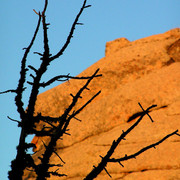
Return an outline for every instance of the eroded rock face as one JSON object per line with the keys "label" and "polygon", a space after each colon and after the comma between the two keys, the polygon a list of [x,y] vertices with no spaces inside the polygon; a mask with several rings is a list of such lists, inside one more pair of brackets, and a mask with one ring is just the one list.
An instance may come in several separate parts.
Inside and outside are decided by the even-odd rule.
{"label": "eroded rock face", "polygon": [[[172,132],[177,129],[180,129],[180,61],[179,57],[180,47],[180,29],[178,28],[161,34],[148,37],[131,42],[124,38],[117,39],[106,44],[106,56],[81,73],[79,76],[92,75],[97,68],[100,68],[100,72],[104,76],[93,80],[89,87],[90,91],[85,91],[76,108],[80,107],[93,95],[99,90],[103,91],[91,104],[78,115],[82,122],[72,120],[69,127],[71,136],[64,136],[63,141],[59,141],[57,147],[57,151],[66,163],[59,171],[68,175],[65,179],[71,179],[76,180],[83,179],[92,169],[93,165],[97,165],[100,160],[99,155],[105,155],[113,140],[118,138],[122,130],[126,130],[137,118],[136,116],[141,110],[137,103],[140,102],[145,109],[153,104],[159,105],[150,113],[155,122],[153,124],[146,116],[140,124],[132,133],[127,136],[127,140],[122,142],[112,157],[120,157],[126,154],[130,155],[143,147],[159,140],[167,134]],[[114,179],[132,180],[136,179],[167,180],[176,180],[180,179],[180,137],[174,136],[158,146],[156,150],[152,149],[142,154],[135,160],[134,159],[123,163],[124,169],[118,164],[108,164],[107,169]],[[70,93],[75,94],[78,90],[85,82],[83,81],[71,80],[39,95],[36,107],[36,112],[41,112],[42,114],[56,117],[61,115],[71,101]],[[43,148],[40,138],[35,137],[33,141],[37,144],[37,149]],[[23,179],[33,179],[33,173],[26,171]],[[97,179],[109,179],[106,173],[102,172]],[[55,155],[50,159],[54,163],[59,163],[59,158]],[[32,156],[38,162],[37,156],[41,153],[41,150]],[[43,125],[39,124],[36,127],[40,129]],[[42,138],[46,143],[48,138]]]}

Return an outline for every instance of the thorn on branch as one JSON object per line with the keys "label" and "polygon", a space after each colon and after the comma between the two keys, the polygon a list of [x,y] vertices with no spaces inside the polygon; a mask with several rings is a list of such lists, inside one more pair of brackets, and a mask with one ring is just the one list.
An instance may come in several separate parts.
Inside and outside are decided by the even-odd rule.
{"label": "thorn on branch", "polygon": [[66,163],[63,161],[63,160],[53,148],[53,151],[64,164]]}
{"label": "thorn on branch", "polygon": [[104,168],[105,172],[107,173],[110,178],[112,178],[112,177],[105,167]]}
{"label": "thorn on branch", "polygon": [[33,85],[33,83],[29,81],[26,82],[30,85]]}
{"label": "thorn on branch", "polygon": [[38,15],[40,15],[40,13],[36,13],[38,12],[34,9],[32,10]]}
{"label": "thorn on branch", "polygon": [[39,160],[40,158],[41,162],[43,158],[42,157],[38,157]]}
{"label": "thorn on branch", "polygon": [[75,117],[72,117],[78,121],[82,122],[83,121]]}
{"label": "thorn on branch", "polygon": [[101,156],[99,157],[103,159],[104,158],[100,155],[98,156]]}
{"label": "thorn on branch", "polygon": [[71,96],[74,98],[74,96],[71,92],[70,95]]}
{"label": "thorn on branch", "polygon": [[34,54],[37,54],[43,57],[43,54],[42,54],[38,52],[34,52]]}
{"label": "thorn on branch", "polygon": [[84,8],[88,8],[92,6],[93,5],[88,5],[84,6]]}
{"label": "thorn on branch", "polygon": [[13,119],[8,116],[7,115],[8,119],[11,119],[9,120],[13,121],[18,123],[18,127],[22,127],[22,123],[20,121],[16,120]]}
{"label": "thorn on branch", "polygon": [[30,65],[27,66],[36,73],[37,73],[37,69]]}
{"label": "thorn on branch", "polygon": [[30,73],[30,78],[31,76],[34,80],[36,78],[31,74]]}
{"label": "thorn on branch", "polygon": [[119,160],[118,162],[123,168],[124,166]]}
{"label": "thorn on branch", "polygon": [[66,132],[63,133],[70,136],[71,136],[71,134]]}
{"label": "thorn on branch", "polygon": [[82,23],[75,23],[78,25],[85,25]]}

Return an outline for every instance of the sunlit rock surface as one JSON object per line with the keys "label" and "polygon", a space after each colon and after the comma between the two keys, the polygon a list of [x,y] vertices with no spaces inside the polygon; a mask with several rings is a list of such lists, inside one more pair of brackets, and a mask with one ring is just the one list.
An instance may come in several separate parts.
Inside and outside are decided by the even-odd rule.
{"label": "sunlit rock surface", "polygon": [[[82,106],[88,100],[98,91],[102,89],[102,93],[76,117],[83,121],[72,120],[69,127],[71,136],[64,135],[63,140],[58,142],[57,148],[57,152],[66,163],[59,169],[59,173],[67,174],[69,176],[59,179],[79,180],[84,178],[101,159],[99,155],[104,156],[115,138],[117,139],[121,132],[131,126],[134,121],[138,118],[134,115],[142,111],[137,102],[140,102],[145,109],[153,104],[157,104],[157,108],[154,108],[150,114],[155,122],[153,124],[148,117],[144,117],[142,122],[132,131],[117,149],[112,157],[116,158],[132,154],[144,147],[158,141],[166,135],[180,128],[180,29],[176,28],[162,34],[155,35],[131,42],[125,38],[121,38],[106,43],[105,57],[101,59],[81,73],[79,76],[85,76],[92,75],[98,67],[103,76],[93,80],[89,87],[90,91],[86,90],[75,108]],[[135,159],[129,160],[123,163],[124,168],[117,163],[108,163],[107,168],[113,179],[130,180],[138,179],[139,180],[176,180],[180,179],[180,137],[173,136],[161,144],[155,149],[151,149],[142,154]],[[82,86],[86,80],[71,80],[62,84],[39,95],[36,107],[36,112],[41,112],[43,115],[56,117],[61,115],[68,106],[72,99],[70,93],[75,94]],[[38,162],[37,156],[42,152],[43,145],[41,140],[47,143],[49,139],[35,137],[33,140],[37,147],[35,150],[40,150],[32,157]],[[109,180],[109,177],[104,170],[97,178],[99,180]],[[34,174],[29,171],[25,171],[24,179],[34,179]],[[61,163],[58,157],[54,154],[50,160],[54,163]],[[43,124],[38,124],[37,129],[41,128]],[[56,179],[55,176],[50,179]]]}

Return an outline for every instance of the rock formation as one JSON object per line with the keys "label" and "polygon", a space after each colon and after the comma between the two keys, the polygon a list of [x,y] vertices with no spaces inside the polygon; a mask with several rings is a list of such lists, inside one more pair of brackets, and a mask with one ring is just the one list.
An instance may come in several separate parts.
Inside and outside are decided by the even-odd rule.
{"label": "rock formation", "polygon": [[[148,117],[144,117],[142,122],[127,137],[117,149],[112,157],[120,157],[125,155],[134,153],[142,148],[159,140],[169,133],[177,129],[180,131],[180,29],[176,28],[162,34],[155,35],[131,42],[124,38],[120,38],[111,42],[107,42],[106,46],[105,57],[101,59],[81,73],[79,76],[83,76],[92,75],[98,67],[103,76],[93,80],[89,87],[90,91],[84,92],[77,106],[77,108],[87,101],[93,95],[99,90],[103,90],[101,94],[77,116],[83,121],[72,120],[69,127],[71,136],[64,136],[62,141],[58,141],[57,152],[66,163],[63,167],[59,169],[59,173],[64,173],[68,175],[59,179],[66,179],[79,180],[84,178],[100,160],[99,154],[104,156],[115,138],[116,140],[121,132],[131,126],[136,119],[141,109],[138,105],[139,101],[145,109],[153,104],[157,104],[157,108],[153,109],[151,113],[154,123],[149,120]],[[107,169],[113,179],[132,180],[136,179],[141,180],[176,180],[180,179],[180,137],[173,136],[154,149],[149,150],[134,159],[123,162],[124,168],[117,163],[109,163]],[[75,94],[78,90],[86,82],[83,80],[70,80],[39,95],[36,106],[36,112],[41,112],[43,115],[56,117],[61,115],[71,101],[70,93]],[[37,147],[35,150],[41,150],[33,155],[34,159],[38,162],[37,156],[41,153],[43,147],[41,139],[47,142],[48,138],[39,138],[35,137],[33,140]],[[25,170],[24,179],[34,179],[34,173]],[[103,180],[110,179],[104,170],[96,179]],[[50,161],[58,164],[60,159],[54,154]],[[38,124],[37,129],[42,127],[42,124]],[[55,177],[50,179],[56,179]]]}

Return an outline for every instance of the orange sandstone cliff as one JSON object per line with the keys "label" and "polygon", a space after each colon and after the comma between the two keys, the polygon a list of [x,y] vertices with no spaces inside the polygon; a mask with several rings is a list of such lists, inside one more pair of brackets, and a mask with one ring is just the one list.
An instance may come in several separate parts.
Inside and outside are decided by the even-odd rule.
{"label": "orange sandstone cliff", "polygon": [[[64,173],[69,176],[58,179],[80,180],[84,178],[100,160],[99,155],[105,155],[113,140],[117,138],[122,131],[127,129],[136,119],[134,115],[141,111],[138,102],[145,108],[153,104],[159,105],[150,114],[155,122],[152,124],[148,117],[144,117],[142,122],[127,137],[117,149],[113,157],[118,157],[134,153],[142,148],[159,140],[166,135],[180,128],[180,29],[176,28],[162,34],[155,35],[131,42],[124,38],[117,39],[106,44],[105,57],[101,59],[81,73],[79,76],[83,76],[92,75],[97,68],[100,68],[100,73],[104,76],[93,80],[89,87],[90,91],[84,91],[77,108],[86,102],[93,95],[98,91],[102,90],[101,94],[78,115],[82,122],[72,120],[69,127],[71,136],[64,136],[62,141],[58,141],[57,152],[66,163],[63,167],[59,169],[59,173]],[[123,163],[124,168],[117,163],[108,163],[107,168],[113,179],[130,180],[138,179],[139,180],[180,180],[180,138],[175,136],[170,138],[158,146],[157,149],[151,149],[142,154],[135,159],[129,160]],[[75,94],[78,90],[86,82],[83,80],[70,80],[39,95],[36,106],[36,112],[40,112],[44,115],[52,116],[56,117],[61,115],[71,101],[70,93]],[[43,147],[41,139],[45,142],[49,141],[46,137],[40,138],[35,137],[33,140],[37,147],[38,152],[32,156],[38,162],[37,156],[42,152]],[[103,180],[110,179],[106,172],[102,172],[97,178],[97,180]],[[34,179],[34,174],[29,171],[25,171],[24,179]],[[50,161],[56,164],[60,163],[58,157],[54,154]],[[42,124],[38,124],[37,129],[42,127]],[[55,176],[50,179],[56,179]]]}

